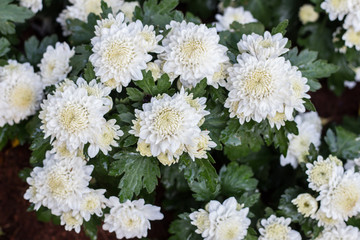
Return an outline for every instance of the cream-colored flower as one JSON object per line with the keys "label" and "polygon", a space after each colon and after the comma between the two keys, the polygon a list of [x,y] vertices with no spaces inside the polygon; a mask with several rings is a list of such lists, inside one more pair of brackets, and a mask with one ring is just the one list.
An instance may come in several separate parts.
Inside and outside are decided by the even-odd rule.
{"label": "cream-colored flower", "polygon": [[217,30],[220,31],[230,30],[230,26],[233,22],[237,22],[241,24],[245,24],[254,22],[258,21],[252,16],[251,12],[247,11],[242,7],[232,8],[234,7],[229,7],[225,8],[224,13],[223,15],[219,14],[216,14],[215,17],[217,19],[216,26]]}
{"label": "cream-colored flower", "polygon": [[277,217],[275,215],[271,215],[268,219],[262,219],[261,222],[262,227],[259,229],[260,235],[259,240],[280,240],[284,239],[293,240],[301,240],[301,235],[296,231],[291,229],[289,226],[291,222],[291,218]]}
{"label": "cream-colored flower", "polygon": [[295,206],[296,204],[298,212],[305,216],[305,217],[309,217],[314,215],[318,208],[318,204],[315,198],[309,194],[308,193],[304,193],[299,195],[294,199],[291,201]]}
{"label": "cream-colored flower", "polygon": [[313,5],[309,4],[305,4],[300,8],[299,13],[299,18],[303,25],[304,24],[310,23],[312,22],[316,22],[319,17],[319,13],[315,11],[315,9]]}

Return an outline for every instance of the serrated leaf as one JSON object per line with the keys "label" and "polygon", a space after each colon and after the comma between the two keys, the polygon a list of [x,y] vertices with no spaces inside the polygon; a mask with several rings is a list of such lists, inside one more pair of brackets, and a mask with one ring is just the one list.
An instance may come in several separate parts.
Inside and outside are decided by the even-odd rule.
{"label": "serrated leaf", "polygon": [[150,193],[154,191],[156,186],[158,182],[158,177],[160,177],[160,171],[157,160],[153,158],[143,157],[139,153],[131,152],[121,152],[114,155],[114,159],[119,159],[118,161],[114,161],[110,166],[109,175],[112,176],[122,176],[118,186],[120,189],[119,197],[121,202],[122,202],[128,199],[132,199],[133,195],[138,195],[142,188],[146,188],[147,192]]}
{"label": "serrated leaf", "polygon": [[86,68],[84,70],[84,74],[83,76],[86,81],[89,82],[94,79],[96,79],[96,77],[93,66],[90,61],[86,64]]}
{"label": "serrated leaf", "polygon": [[84,22],[78,19],[68,19],[66,22],[69,30],[72,34],[70,35],[69,42],[73,45],[87,44],[90,43],[91,38],[95,36],[95,32],[94,34],[95,29],[94,27],[98,18],[94,13],[90,13],[87,18],[87,22]]}
{"label": "serrated leaf", "polygon": [[80,45],[75,47],[75,54],[70,60],[70,64],[72,67],[72,71],[70,72],[70,76],[78,76],[81,71],[83,70],[87,63],[90,55],[91,55],[91,47],[88,45]]}
{"label": "serrated leaf", "polygon": [[36,130],[31,137],[32,141],[31,145],[30,146],[30,150],[32,151],[31,155],[30,160],[31,165],[36,166],[41,165],[43,161],[45,158],[46,151],[50,150],[51,148],[50,141],[50,137],[44,139],[44,135],[42,131],[40,129],[36,129]]}
{"label": "serrated leaf", "polygon": [[1,39],[0,37],[0,57],[4,56],[6,53],[10,51],[10,43],[6,38],[2,37]]}
{"label": "serrated leaf", "polygon": [[169,233],[174,234],[168,239],[171,240],[202,240],[201,235],[195,233],[196,227],[190,223],[191,221],[189,217],[189,213],[183,213],[179,215],[179,218],[172,222],[169,228]]}
{"label": "serrated leaf", "polygon": [[24,45],[26,58],[33,66],[35,66],[39,63],[42,58],[44,53],[49,45],[54,45],[57,41],[57,37],[54,33],[54,35],[48,36],[44,38],[41,42],[34,36],[30,37],[29,39],[25,41]]}
{"label": "serrated leaf", "polygon": [[238,166],[240,165],[236,162],[232,162],[226,166],[224,165],[221,169],[219,174],[220,178],[221,186],[221,193],[228,197],[233,196],[241,196],[241,194],[247,191],[251,191],[255,190],[258,183],[257,179],[252,178],[253,174],[252,169],[245,165]]}
{"label": "serrated leaf", "polygon": [[127,95],[128,95],[130,100],[135,101],[142,101],[144,96],[144,93],[143,93],[139,90],[135,88],[128,87],[126,89]]}
{"label": "serrated leaf", "polygon": [[338,157],[345,159],[351,159],[358,158],[360,155],[360,140],[359,136],[339,126],[340,127],[336,127],[336,136],[335,133],[330,129],[328,130],[325,137],[325,142],[327,143],[332,154]]}
{"label": "serrated leaf", "polygon": [[280,33],[284,36],[286,32],[286,29],[289,23],[289,22],[287,19],[281,22],[275,27],[272,29],[271,34],[274,35],[278,33]]}
{"label": "serrated leaf", "polygon": [[13,22],[23,23],[26,19],[31,18],[34,14],[32,11],[24,7],[20,6],[16,4],[11,4],[9,3],[13,1],[3,0],[0,3],[0,32],[5,35],[7,34],[11,34],[15,33],[15,25]]}
{"label": "serrated leaf", "polygon": [[282,195],[281,196],[278,209],[279,208],[282,214],[283,215],[292,219],[292,221],[297,223],[303,219],[302,215],[297,211],[297,207],[291,202],[294,199],[301,193],[303,193],[300,188],[296,187],[294,188],[290,188],[285,190],[284,194]]}
{"label": "serrated leaf", "polygon": [[191,88],[188,92],[193,94],[193,96],[194,98],[201,97],[205,96],[206,92],[207,83],[206,79],[202,79],[195,87]]}
{"label": "serrated leaf", "polygon": [[302,99],[304,100],[304,105],[307,110],[316,112],[316,109],[312,102],[308,99],[306,98]]}

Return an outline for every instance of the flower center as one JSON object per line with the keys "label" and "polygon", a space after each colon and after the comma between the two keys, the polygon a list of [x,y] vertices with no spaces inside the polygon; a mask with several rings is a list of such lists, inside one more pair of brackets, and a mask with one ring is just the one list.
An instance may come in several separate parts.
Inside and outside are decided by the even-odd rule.
{"label": "flower center", "polygon": [[355,45],[360,45],[360,32],[356,32],[353,28],[351,28],[346,32],[348,33],[344,33],[348,35],[348,40]]}
{"label": "flower center", "polygon": [[171,136],[177,133],[181,125],[180,124],[183,118],[183,117],[180,112],[174,109],[170,108],[165,108],[158,112],[158,113],[155,118],[155,123],[154,123],[156,131],[157,131],[162,137]]}
{"label": "flower center", "polygon": [[347,1],[345,0],[331,0],[330,3],[330,5],[334,8],[338,10],[341,10],[347,7],[346,4],[347,6]]}
{"label": "flower center", "polygon": [[135,228],[139,227],[140,223],[141,223],[141,219],[140,217],[136,215],[132,215],[132,216],[125,217],[125,219],[123,223],[124,223],[125,227],[126,228],[130,230],[133,229],[137,229]]}
{"label": "flower center", "polygon": [[270,95],[273,91],[272,77],[271,74],[266,71],[266,69],[256,68],[256,69],[250,72],[245,78],[245,90],[247,95],[258,99],[262,99]]}
{"label": "flower center", "polygon": [[74,217],[71,212],[67,212],[63,214],[64,221],[65,221],[67,225],[74,226],[78,225],[82,222],[81,221]]}
{"label": "flower center", "polygon": [[191,66],[200,64],[205,56],[206,50],[206,48],[204,42],[200,40],[196,39],[191,39],[189,40],[184,42],[180,47],[180,61],[184,64],[189,65]]}
{"label": "flower center", "polygon": [[106,61],[113,67],[115,67],[119,69],[126,68],[130,65],[133,59],[134,59],[135,53],[133,49],[133,43],[130,42],[125,40],[113,40],[115,41],[111,42],[105,51],[104,54]]}
{"label": "flower center", "polygon": [[317,164],[311,169],[310,176],[311,182],[312,182],[318,187],[328,184],[330,178],[332,174],[332,165],[328,163],[324,162],[322,162]]}
{"label": "flower center", "polygon": [[87,108],[77,105],[73,104],[69,104],[63,108],[60,112],[60,122],[62,125],[68,132],[73,133],[77,132],[87,127],[89,119],[88,120],[89,114]]}
{"label": "flower center", "polygon": [[100,138],[100,143],[105,146],[109,146],[113,140],[115,135],[115,131],[111,128],[108,126],[106,126],[105,129]]}
{"label": "flower center", "polygon": [[12,106],[19,109],[28,109],[34,101],[35,99],[35,95],[33,90],[28,86],[26,86],[23,84],[19,85],[18,85],[13,88],[10,94],[10,101]]}
{"label": "flower center", "polygon": [[276,223],[274,223],[266,227],[266,237],[267,239],[278,240],[286,240],[288,237],[288,229],[286,226]]}
{"label": "flower center", "polygon": [[268,40],[262,40],[259,44],[264,48],[269,48],[273,46],[272,41]]}
{"label": "flower center", "polygon": [[224,221],[222,221],[220,222],[217,227],[218,231],[217,237],[219,238],[217,239],[230,240],[240,239],[239,237],[241,230],[241,223],[232,219],[228,219]]}
{"label": "flower center", "polygon": [[354,183],[349,183],[345,184],[341,183],[336,189],[334,195],[334,199],[336,206],[344,212],[347,213],[351,212],[353,210],[360,198],[360,193],[358,189]]}
{"label": "flower center", "polygon": [[84,209],[88,211],[92,211],[91,212],[98,208],[99,204],[100,206],[98,199],[96,197],[90,196],[85,200],[85,204],[83,206]]}
{"label": "flower center", "polygon": [[51,194],[52,194],[56,197],[62,198],[64,199],[70,192],[68,188],[68,177],[63,174],[58,173],[54,171],[49,174],[49,178],[48,179],[47,184],[50,189]]}

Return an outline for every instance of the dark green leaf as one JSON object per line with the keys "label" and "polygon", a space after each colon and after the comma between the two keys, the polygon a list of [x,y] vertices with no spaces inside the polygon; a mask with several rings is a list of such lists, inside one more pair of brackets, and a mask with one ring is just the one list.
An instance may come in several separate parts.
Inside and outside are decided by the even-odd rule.
{"label": "dark green leaf", "polygon": [[278,33],[280,33],[284,36],[286,32],[286,29],[289,23],[289,21],[287,20],[283,20],[285,21],[280,22],[277,26],[272,29],[271,34],[274,35]]}
{"label": "dark green leaf", "polygon": [[10,43],[6,38],[2,37],[1,39],[0,37],[0,57],[4,56],[6,53],[10,51]]}

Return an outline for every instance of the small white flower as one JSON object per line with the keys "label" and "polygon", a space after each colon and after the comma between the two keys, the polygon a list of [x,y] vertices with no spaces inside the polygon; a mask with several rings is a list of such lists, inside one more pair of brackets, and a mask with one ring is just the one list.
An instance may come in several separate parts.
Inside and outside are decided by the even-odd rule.
{"label": "small white flower", "polygon": [[65,225],[65,230],[70,231],[74,229],[76,233],[80,233],[81,227],[81,226],[83,223],[83,218],[79,215],[81,214],[76,214],[72,211],[68,211],[61,214],[60,221],[61,219],[61,225]]}
{"label": "small white flower", "polygon": [[259,229],[260,235],[259,240],[275,240],[282,239],[297,240],[301,240],[301,236],[297,231],[293,230],[289,226],[291,222],[291,218],[277,217],[275,215],[271,215],[268,219],[262,219],[261,222],[262,227]]}
{"label": "small white flower", "polygon": [[342,38],[345,42],[345,45],[350,48],[355,47],[356,50],[359,51],[360,51],[360,31],[356,31],[353,27],[350,27],[345,33]]}
{"label": "small white flower", "polygon": [[140,6],[139,2],[135,1],[131,1],[133,2],[125,2],[121,5],[120,10],[124,13],[127,22],[132,22],[133,16],[135,9],[138,5],[139,8]]}
{"label": "small white flower", "polygon": [[115,232],[118,239],[127,238],[135,238],[133,237],[141,238],[147,236],[148,229],[150,229],[150,221],[155,220],[159,220],[163,219],[163,215],[160,211],[160,207],[154,206],[150,204],[145,204],[144,199],[141,199],[132,201],[128,200],[124,203],[120,203],[118,197],[110,197],[109,201],[110,213],[105,215],[103,229],[111,232]]}
{"label": "small white flower", "polygon": [[335,219],[343,220],[347,221],[349,217],[357,215],[360,211],[360,187],[359,183],[360,179],[360,173],[354,173],[354,169],[349,169],[351,170],[347,170],[343,176],[338,176],[335,178],[331,179],[329,185],[330,185],[329,189],[322,190],[319,197],[316,199],[321,200],[321,208],[326,214],[326,216]]}
{"label": "small white flower", "polygon": [[213,77],[211,79],[207,79],[207,84],[212,86],[217,89],[219,85],[223,87],[227,86],[226,85],[226,81],[224,81],[228,78],[229,74],[228,69],[232,66],[230,62],[227,62],[220,64],[220,69],[219,71],[214,73]]}
{"label": "small white flower", "polygon": [[20,6],[21,6],[31,9],[31,10],[33,13],[37,13],[38,11],[42,10],[43,6],[42,4],[42,0],[20,0]]}
{"label": "small white flower", "polygon": [[147,66],[146,71],[151,71],[152,75],[152,76],[154,80],[155,81],[160,78],[162,74],[162,70],[161,70],[159,61],[154,61],[156,62],[151,62],[147,63]]}
{"label": "small white flower", "polygon": [[234,197],[229,197],[231,198],[226,199],[222,204],[215,200],[209,201],[208,207],[210,226],[208,232],[207,230],[203,231],[202,235],[205,240],[215,240],[219,239],[226,240],[239,240],[244,238],[247,234],[247,230],[251,222],[247,216],[250,208],[243,208],[243,206],[238,203]]}
{"label": "small white flower", "polygon": [[310,188],[318,192],[329,188],[330,184],[330,183],[333,179],[337,178],[343,174],[343,170],[342,166],[339,166],[336,162],[329,158],[328,158],[324,160],[322,156],[318,156],[317,160],[313,163],[307,163],[306,165],[307,169],[306,173],[308,176],[309,188]]}
{"label": "small white flower", "polygon": [[311,142],[316,148],[320,145],[321,131],[322,127],[321,126],[321,120],[316,112],[310,112],[308,113],[301,114],[295,117],[295,121],[297,125],[299,133],[298,135],[290,134],[287,136],[289,140],[289,145],[286,157],[281,154],[280,161],[280,165],[284,166],[290,163],[294,169],[301,162],[305,162],[308,154],[309,149]]}
{"label": "small white flower", "polygon": [[199,209],[198,211],[192,212],[189,216],[192,221],[190,223],[198,228],[194,231],[199,234],[201,234],[203,237],[207,237],[209,233],[210,227],[209,213],[207,211],[203,209]]}
{"label": "small white flower", "polygon": [[253,33],[250,35],[244,35],[237,45],[241,54],[245,52],[259,59],[263,59],[274,58],[278,57],[290,50],[285,47],[289,39],[283,37],[283,36],[280,32],[272,36],[270,32],[266,31],[263,36]]}
{"label": "small white flower", "polygon": [[220,39],[215,28],[207,28],[205,24],[197,25],[193,23],[179,22],[172,21],[165,27],[172,30],[169,33],[164,39],[162,43],[165,50],[159,57],[164,62],[163,71],[169,75],[173,74],[175,78],[180,75],[180,80],[184,87],[196,86],[203,78],[207,78],[208,82],[212,82],[213,75],[221,70],[221,64],[227,63],[228,59],[226,54],[227,48],[224,46],[219,44]]}
{"label": "small white flower", "polygon": [[360,232],[358,228],[353,226],[342,226],[338,227],[327,229],[320,233],[319,237],[316,238],[316,240],[355,240],[360,239]]}
{"label": "small white flower", "polygon": [[317,210],[318,208],[318,204],[315,198],[309,194],[308,193],[304,193],[299,195],[294,199],[291,201],[295,206],[296,204],[298,212],[302,214],[306,217],[313,216]]}
{"label": "small white flower", "polygon": [[32,115],[39,109],[40,103],[43,97],[43,87],[40,76],[35,73],[32,66],[28,63],[21,64],[13,60],[9,60],[7,65],[0,67],[0,128],[6,124],[13,125],[14,123],[18,123]]}
{"label": "small white flower", "polygon": [[299,18],[302,23],[302,24],[306,25],[305,24],[313,22],[316,22],[319,17],[319,13],[315,11],[315,9],[313,5],[309,4],[305,4],[300,8],[299,13]]}
{"label": "small white flower", "polygon": [[63,43],[57,42],[54,49],[54,46],[49,45],[46,50],[44,54],[40,64],[38,64],[43,83],[44,83],[44,87],[55,84],[66,78],[67,74],[71,71],[72,67],[69,65],[70,59],[74,56],[75,52],[74,48],[70,49],[69,45],[65,42]]}
{"label": "small white flower", "polygon": [[334,21],[336,19],[341,20],[339,21],[343,20],[344,16],[350,12],[353,6],[353,0],[326,0],[320,4],[321,8],[325,10],[329,15],[329,19],[332,21]]}
{"label": "small white flower", "polygon": [[207,151],[212,150],[210,149],[216,147],[216,143],[212,141],[209,135],[210,132],[208,131],[203,131],[200,133],[200,137],[195,139],[195,144],[191,145],[187,147],[187,151],[190,156],[193,160],[196,158],[200,159],[203,158],[207,159]]}
{"label": "small white flower", "polygon": [[[144,49],[141,43],[145,42],[144,38],[140,34],[142,29],[140,27],[141,23],[132,23],[128,25],[123,24],[119,26],[119,24],[112,24],[110,28],[104,30],[99,41],[94,41],[93,52],[89,59],[93,65],[96,76],[100,77],[101,81],[105,83],[109,81],[114,81],[118,92],[121,92],[122,86],[126,87],[130,82],[132,80],[141,80],[143,76],[141,71],[146,69],[146,65],[153,57],[147,53],[147,50],[154,47],[149,45],[148,49]],[[96,36],[95,38],[100,38]]]}
{"label": "small white flower", "polygon": [[99,189],[93,190],[95,189],[90,189],[90,192],[83,194],[80,204],[80,209],[79,213],[81,216],[85,221],[89,221],[91,216],[91,215],[95,214],[100,217],[103,215],[102,209],[106,207],[106,204],[107,200],[104,195],[104,194],[106,190],[104,189]]}
{"label": "small white flower", "polygon": [[220,31],[230,30],[230,26],[233,22],[237,22],[241,24],[245,24],[254,22],[258,21],[252,16],[251,12],[247,11],[242,7],[232,8],[234,7],[228,7],[224,9],[224,13],[223,15],[219,14],[216,14],[215,17],[216,18],[218,22],[216,22],[216,28],[219,32]]}

